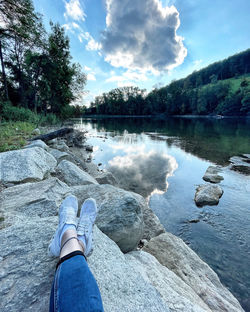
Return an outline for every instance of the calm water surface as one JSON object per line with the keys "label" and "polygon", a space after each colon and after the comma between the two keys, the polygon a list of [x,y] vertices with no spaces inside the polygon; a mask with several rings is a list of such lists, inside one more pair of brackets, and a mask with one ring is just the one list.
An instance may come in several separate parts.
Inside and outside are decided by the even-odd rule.
{"label": "calm water surface", "polygon": [[[230,170],[228,166],[230,157],[244,153],[250,154],[250,120],[224,119],[171,118],[167,120],[157,120],[130,118],[131,119],[81,120],[75,122],[75,127],[89,130],[89,143],[94,145],[94,163],[101,164],[99,168],[110,170],[117,178],[121,187],[138,193],[147,198],[152,209],[160,219],[166,230],[180,237],[205,261],[216,271],[222,281],[239,300],[246,311],[250,311],[250,177]],[[214,164],[222,166],[222,174],[224,179],[220,184],[224,191],[222,198],[217,206],[205,206],[199,209],[194,202],[194,196],[197,185],[205,183],[202,178],[208,166]],[[190,223],[191,220],[200,220],[196,223]]]}

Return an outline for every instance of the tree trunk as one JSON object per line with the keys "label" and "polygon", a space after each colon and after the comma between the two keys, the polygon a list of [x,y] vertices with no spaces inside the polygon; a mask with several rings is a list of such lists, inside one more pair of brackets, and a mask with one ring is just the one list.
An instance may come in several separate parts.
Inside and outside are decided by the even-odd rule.
{"label": "tree trunk", "polygon": [[8,102],[9,98],[8,93],[7,82],[6,77],[4,64],[2,50],[2,43],[0,39],[0,55],[1,63],[2,71],[4,86],[5,98]]}

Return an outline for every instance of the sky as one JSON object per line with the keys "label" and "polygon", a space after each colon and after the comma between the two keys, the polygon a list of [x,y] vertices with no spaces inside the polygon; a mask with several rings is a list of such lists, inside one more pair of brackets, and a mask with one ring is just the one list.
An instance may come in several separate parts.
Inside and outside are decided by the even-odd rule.
{"label": "sky", "polygon": [[172,80],[183,78],[194,71],[234,54],[250,48],[250,0],[115,0],[33,0],[36,11],[42,14],[46,29],[50,30],[49,24],[50,20],[63,26],[70,40],[70,49],[72,57],[72,61],[80,63],[88,79],[85,89],[87,93],[78,103],[87,105],[97,96],[114,88],[133,85],[148,91],[169,84]]}

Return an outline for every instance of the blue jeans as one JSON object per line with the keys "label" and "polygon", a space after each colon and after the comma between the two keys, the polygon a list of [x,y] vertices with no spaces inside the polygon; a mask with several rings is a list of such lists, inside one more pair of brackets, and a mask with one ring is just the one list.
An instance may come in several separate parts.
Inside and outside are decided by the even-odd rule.
{"label": "blue jeans", "polygon": [[50,312],[104,312],[100,292],[95,279],[89,268],[84,256],[79,254],[71,257],[62,262],[58,267],[56,271],[51,291],[50,300]]}

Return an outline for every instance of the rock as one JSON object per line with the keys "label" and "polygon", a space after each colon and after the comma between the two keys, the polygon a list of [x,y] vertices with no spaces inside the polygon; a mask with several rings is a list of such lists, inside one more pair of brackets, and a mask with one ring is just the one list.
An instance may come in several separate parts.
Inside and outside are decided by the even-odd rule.
{"label": "rock", "polygon": [[219,169],[221,168],[213,166],[209,166],[205,173],[204,177],[203,175],[203,180],[204,180],[208,182],[214,183],[218,183],[222,181],[223,180],[225,179],[220,175],[217,173],[221,170]]}
{"label": "rock", "polygon": [[230,158],[229,160],[231,163],[231,169],[237,171],[246,175],[250,175],[250,155],[248,154],[244,154],[243,157],[235,156]]}
{"label": "rock", "polygon": [[99,184],[110,184],[114,186],[118,186],[118,182],[117,181],[113,175],[112,173],[108,172],[98,172],[100,173],[96,174],[95,178]]}
{"label": "rock", "polygon": [[140,312],[144,311],[148,311],[170,312],[167,306],[163,301],[158,291],[136,270],[134,266],[131,266],[128,260],[120,250],[117,245],[99,230],[95,227],[94,234],[94,250],[88,261],[90,267],[97,281],[102,297],[105,312],[127,312],[136,311]]}
{"label": "rock", "polygon": [[223,191],[219,186],[215,185],[212,185],[207,184],[203,185],[199,185],[196,190],[195,199],[194,198],[195,201],[197,206],[212,205],[217,205],[219,202],[219,200],[223,193]]}
{"label": "rock", "polygon": [[0,230],[0,253],[1,257],[0,262],[0,312],[19,311],[36,311],[43,312],[48,311],[49,303],[50,290],[57,260],[48,258],[47,253],[48,244],[53,234],[58,222],[57,217],[43,218],[29,218],[19,215],[15,224],[9,227]]}
{"label": "rock", "polygon": [[27,217],[37,216],[42,217],[57,215],[59,206],[62,200],[70,193],[70,189],[67,185],[56,178],[51,178],[41,182],[33,183],[27,183],[19,185],[5,189],[1,192],[0,203],[1,209],[5,212],[12,213],[15,219],[15,212],[21,213]]}
{"label": "rock", "polygon": [[[211,311],[205,302],[203,302],[191,287],[190,287],[175,274],[166,267],[160,264],[157,259],[150,254],[146,252],[142,251],[134,251],[125,255],[129,265],[133,267],[145,281],[154,286],[161,296],[162,301],[168,306],[170,311],[200,312]],[[149,309],[149,311],[155,311],[154,309],[152,310]]]}
{"label": "rock", "polygon": [[192,219],[187,221],[189,223],[197,223],[201,221],[198,219]]}
{"label": "rock", "polygon": [[62,152],[56,149],[51,148],[50,147],[49,152],[57,161],[57,163],[59,163],[63,160],[67,158],[69,158],[69,154],[65,152]]}
{"label": "rock", "polygon": [[41,133],[40,129],[39,128],[35,128],[32,132],[32,135],[40,135]]}
{"label": "rock", "polygon": [[72,187],[72,193],[78,198],[81,203],[89,197],[93,197],[97,202],[99,211],[96,222],[99,228],[114,241],[115,241],[123,252],[127,252],[136,248],[143,234],[144,229],[143,216],[143,211],[146,203],[143,197],[137,194],[120,189],[110,185],[101,185],[91,184],[93,185],[79,186]]}
{"label": "rock", "polygon": [[23,148],[29,148],[38,147],[42,148],[47,151],[49,151],[49,148],[46,143],[41,140],[36,140],[32,141],[27,145]]}
{"label": "rock", "polygon": [[50,172],[54,171],[57,162],[55,158],[43,149],[38,147],[24,149],[11,151],[0,153],[0,165],[1,169],[0,176],[0,180],[4,183],[21,183],[35,181],[40,181],[49,175]]}
{"label": "rock", "polygon": [[85,145],[85,150],[89,152],[93,152],[93,146],[89,145]]}
{"label": "rock", "polygon": [[65,142],[65,141],[61,139],[59,141],[56,137],[55,139],[50,140],[47,142],[50,147],[58,150],[64,152],[69,152],[69,148]]}
{"label": "rock", "polygon": [[151,240],[150,239],[163,233],[166,232],[165,229],[161,223],[159,219],[154,213],[148,206],[149,205],[145,205],[143,211],[144,229],[143,238],[147,240]]}
{"label": "rock", "polygon": [[77,166],[71,162],[66,160],[62,160],[57,167],[64,182],[68,184],[70,186],[80,185],[93,184],[98,184],[98,182],[92,177],[87,173],[82,170]]}
{"label": "rock", "polygon": [[197,254],[193,251],[179,238],[169,233],[164,233],[150,240],[143,249],[145,251],[150,253],[163,265],[180,277],[187,285],[191,287],[194,291],[209,307],[213,311],[243,311],[239,303],[236,298],[234,298],[227,288],[222,285],[216,273],[204,262],[199,258]]}

